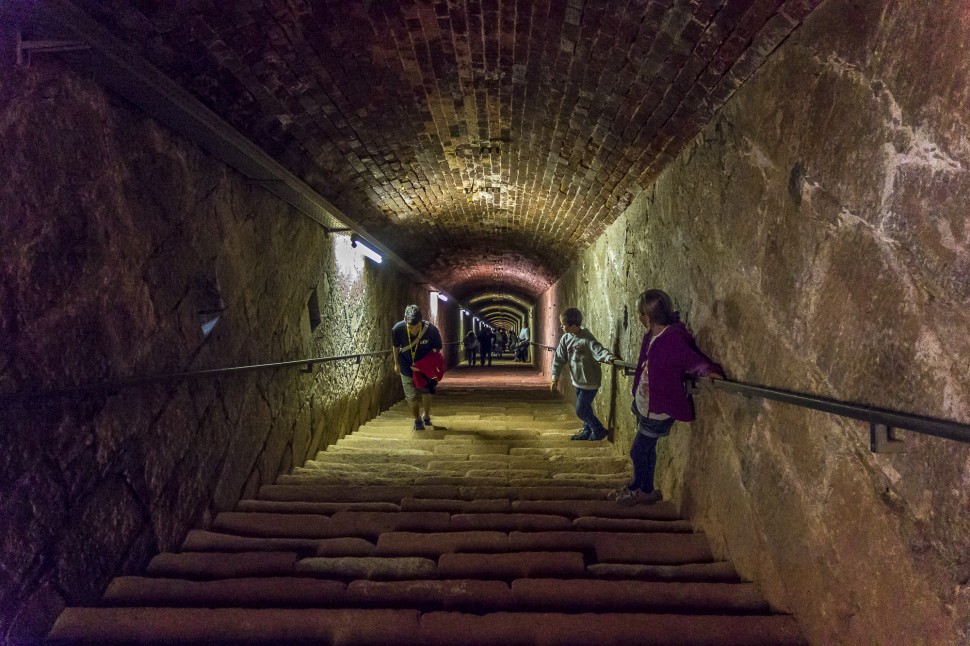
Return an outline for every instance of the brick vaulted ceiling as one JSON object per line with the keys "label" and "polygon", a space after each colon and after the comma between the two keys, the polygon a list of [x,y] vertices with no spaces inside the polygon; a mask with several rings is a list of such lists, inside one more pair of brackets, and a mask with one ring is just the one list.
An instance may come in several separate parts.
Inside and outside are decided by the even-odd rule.
{"label": "brick vaulted ceiling", "polygon": [[207,105],[430,279],[459,297],[498,287],[535,296],[556,279],[709,120],[717,109],[821,0],[76,0],[76,4]]}

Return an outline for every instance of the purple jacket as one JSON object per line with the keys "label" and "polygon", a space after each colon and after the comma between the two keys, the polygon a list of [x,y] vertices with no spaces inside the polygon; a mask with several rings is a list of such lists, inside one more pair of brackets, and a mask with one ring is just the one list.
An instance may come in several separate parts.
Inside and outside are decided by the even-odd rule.
{"label": "purple jacket", "polygon": [[679,322],[669,326],[651,346],[649,333],[644,335],[633,385],[634,396],[641,379],[645,360],[648,366],[650,411],[640,411],[643,416],[649,412],[666,414],[678,421],[692,421],[694,416],[693,404],[683,385],[685,373],[703,377],[715,373],[724,375],[721,366],[713,362],[698,349],[692,336],[684,324]]}

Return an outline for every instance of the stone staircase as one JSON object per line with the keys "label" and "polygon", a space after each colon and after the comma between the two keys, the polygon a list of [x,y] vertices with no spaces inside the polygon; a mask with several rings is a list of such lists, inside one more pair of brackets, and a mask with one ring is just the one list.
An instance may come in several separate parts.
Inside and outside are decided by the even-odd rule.
{"label": "stone staircase", "polygon": [[794,618],[772,613],[754,584],[741,581],[730,564],[715,560],[704,536],[694,532],[669,503],[623,508],[605,500],[607,492],[629,481],[629,465],[607,442],[570,442],[567,437],[578,429],[576,420],[561,400],[538,390],[450,391],[435,399],[434,430],[414,434],[402,403],[317,455],[317,459],[261,489],[257,500],[241,500],[235,511],[219,514],[207,530],[191,530],[179,552],[158,554],[142,576],[117,577],[96,608],[67,608],[50,633],[52,643],[79,643],[572,644],[804,644]]}

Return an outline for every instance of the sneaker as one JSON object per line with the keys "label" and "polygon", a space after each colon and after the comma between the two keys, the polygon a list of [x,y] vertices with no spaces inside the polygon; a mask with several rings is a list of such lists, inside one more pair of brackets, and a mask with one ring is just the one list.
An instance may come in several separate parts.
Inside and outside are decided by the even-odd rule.
{"label": "sneaker", "polygon": [[626,489],[616,497],[614,501],[618,505],[627,507],[642,504],[647,505],[654,504],[662,500],[662,493],[658,488],[648,493],[641,490]]}
{"label": "sneaker", "polygon": [[607,496],[607,501],[616,501],[620,497],[626,495],[631,490],[629,486],[625,486],[610,492]]}
{"label": "sneaker", "polygon": [[588,436],[584,439],[591,441],[599,441],[607,438],[609,431],[604,428],[599,432],[591,431]]}
{"label": "sneaker", "polygon": [[425,426],[422,420],[414,420],[413,430],[416,431],[421,431],[425,430]]}
{"label": "sneaker", "polygon": [[570,437],[571,440],[582,441],[590,439],[590,432],[588,429],[584,429],[579,432],[575,434]]}
{"label": "sneaker", "polygon": [[431,419],[429,415],[425,415],[423,418],[423,422],[424,426],[428,427],[433,426]]}

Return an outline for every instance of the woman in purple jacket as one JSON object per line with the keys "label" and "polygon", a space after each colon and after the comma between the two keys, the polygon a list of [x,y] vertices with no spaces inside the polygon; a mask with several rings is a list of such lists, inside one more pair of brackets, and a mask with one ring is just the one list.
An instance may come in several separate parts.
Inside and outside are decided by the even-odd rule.
{"label": "woman in purple jacket", "polygon": [[656,464],[656,448],[658,440],[668,434],[675,421],[691,422],[694,418],[693,402],[684,387],[683,379],[686,374],[715,378],[724,378],[723,370],[700,351],[687,327],[681,322],[669,296],[661,290],[648,290],[640,295],[638,302],[639,318],[645,330],[633,384],[634,403],[631,407],[637,422],[637,434],[630,451],[634,469],[633,483],[612,493],[609,497],[620,505],[652,504],[662,499],[661,491],[654,488],[654,475]]}

